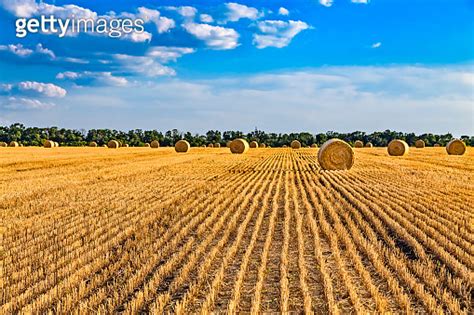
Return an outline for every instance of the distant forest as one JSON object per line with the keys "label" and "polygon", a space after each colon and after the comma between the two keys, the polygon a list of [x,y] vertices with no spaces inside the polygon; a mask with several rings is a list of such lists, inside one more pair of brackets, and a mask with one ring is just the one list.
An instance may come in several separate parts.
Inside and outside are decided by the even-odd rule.
{"label": "distant forest", "polygon": [[[158,140],[161,146],[173,146],[179,139],[185,139],[193,146],[221,143],[224,147],[227,141],[237,138],[243,138],[275,147],[287,145],[293,140],[298,139],[304,147],[313,144],[321,145],[330,138],[339,138],[352,144],[358,139],[365,143],[370,142],[375,146],[386,146],[393,139],[404,139],[409,145],[413,145],[418,138],[424,140],[427,146],[432,146],[437,143],[444,147],[453,137],[450,133],[440,135],[428,133],[417,135],[413,133],[405,133],[387,130],[368,134],[360,131],[348,133],[342,133],[331,131],[324,133],[313,134],[308,132],[292,133],[269,133],[256,129],[252,132],[246,133],[239,131],[227,131],[209,130],[205,135],[182,132],[176,129],[170,130],[163,133],[157,130],[145,130],[137,129],[126,132],[117,130],[105,129],[78,130],[53,127],[46,128],[30,127],[17,123],[10,126],[0,126],[0,142],[7,142],[16,141],[26,146],[42,146],[45,140],[51,140],[57,142],[62,146],[86,146],[89,142],[94,141],[99,145],[105,144],[110,140],[118,140],[131,146],[142,146],[154,140]],[[474,136],[465,135],[460,137],[468,146],[474,146]]]}

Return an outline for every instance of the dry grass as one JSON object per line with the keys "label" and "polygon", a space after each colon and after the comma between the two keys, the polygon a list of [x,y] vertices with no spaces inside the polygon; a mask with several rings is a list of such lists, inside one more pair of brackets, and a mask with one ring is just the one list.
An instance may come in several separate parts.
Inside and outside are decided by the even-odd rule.
{"label": "dry grass", "polygon": [[2,148],[0,158],[1,273],[0,314],[125,314],[259,313],[380,314],[431,313],[472,314],[474,218],[474,150],[469,147],[463,156],[448,155],[444,147],[414,150],[402,158],[389,157],[385,147],[355,150],[355,163],[349,171],[322,172],[314,150],[249,150],[245,155],[231,154],[227,148],[191,150],[188,154],[176,154],[173,148],[112,150],[61,147],[55,150],[37,148]]}

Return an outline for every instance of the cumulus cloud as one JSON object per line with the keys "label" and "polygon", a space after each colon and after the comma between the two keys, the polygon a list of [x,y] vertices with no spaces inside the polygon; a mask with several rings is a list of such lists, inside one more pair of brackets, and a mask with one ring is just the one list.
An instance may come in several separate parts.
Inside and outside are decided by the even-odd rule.
{"label": "cumulus cloud", "polygon": [[122,71],[126,71],[135,74],[140,74],[144,75],[148,77],[171,76],[177,75],[176,74],[175,70],[169,67],[164,65],[157,61],[153,58],[148,56],[135,56],[123,54],[115,54],[113,56],[115,62],[119,64]]}
{"label": "cumulus cloud", "polygon": [[287,8],[281,7],[280,7],[278,11],[279,16],[280,15],[287,16],[289,15],[289,10],[285,9]]}
{"label": "cumulus cloud", "polygon": [[371,48],[377,48],[381,47],[382,43],[380,42],[375,42],[377,43],[373,43],[371,46]]}
{"label": "cumulus cloud", "polygon": [[33,48],[27,48],[22,45],[23,44],[18,44],[0,45],[0,51],[5,51],[20,57],[29,57],[33,55],[42,55],[47,57],[50,59],[55,59],[56,57],[53,51],[44,47],[43,47],[41,43],[39,43]]}
{"label": "cumulus cloud", "polygon": [[309,26],[306,22],[298,21],[265,20],[257,23],[257,27],[260,32],[253,35],[253,43],[260,49],[268,47],[272,47],[281,48],[286,46],[290,44],[291,40],[300,32],[309,28]]}
{"label": "cumulus cloud", "polygon": [[200,21],[204,23],[210,23],[214,22],[214,20],[212,16],[208,14],[200,14]]}
{"label": "cumulus cloud", "polygon": [[324,6],[328,7],[332,6],[333,2],[333,0],[319,0],[319,3]]}
{"label": "cumulus cloud", "polygon": [[156,46],[154,46],[147,51],[146,56],[154,58],[162,63],[166,63],[172,61],[177,61],[177,59],[186,54],[190,54],[195,52],[195,49],[192,48],[182,47]]}
{"label": "cumulus cloud", "polygon": [[225,5],[227,9],[226,16],[226,22],[235,22],[241,19],[246,18],[251,20],[255,20],[260,17],[261,13],[260,15],[259,11],[255,8],[240,4],[230,2],[232,3],[226,3]]}
{"label": "cumulus cloud", "polygon": [[54,84],[50,83],[43,83],[32,81],[23,81],[14,86],[12,89],[13,90],[16,88],[18,92],[29,94],[35,94],[41,96],[57,98],[61,98],[67,95],[66,90]]}
{"label": "cumulus cloud", "polygon": [[367,4],[371,1],[369,0],[351,0],[352,3],[363,4]]}
{"label": "cumulus cloud", "polygon": [[167,6],[166,9],[173,11],[175,11],[182,16],[186,18],[192,18],[196,15],[198,11],[195,7],[189,6]]}
{"label": "cumulus cloud", "polygon": [[65,71],[67,72],[58,73],[56,76],[57,79],[74,81],[76,84],[81,85],[109,86],[120,86],[118,87],[126,86],[128,83],[127,79],[123,77],[115,76],[110,72],[93,72],[89,71],[77,72]]}
{"label": "cumulus cloud", "polygon": [[161,13],[157,10],[150,9],[145,7],[138,7],[138,14],[135,15],[135,18],[139,18],[143,19],[145,23],[151,22],[155,24],[158,33],[162,33],[166,32],[175,27],[175,23],[173,19],[161,16]]}
{"label": "cumulus cloud", "polygon": [[32,81],[24,81],[13,84],[0,84],[0,107],[6,109],[12,110],[27,109],[47,109],[53,107],[55,104],[49,101],[45,101],[45,99],[52,98],[57,98],[57,99],[65,97],[67,93],[66,90],[52,83],[44,83]]}
{"label": "cumulus cloud", "polygon": [[11,13],[18,17],[29,17],[36,13],[38,9],[37,5],[35,1],[36,0],[0,0],[0,5],[6,10]]}
{"label": "cumulus cloud", "polygon": [[38,109],[49,109],[55,106],[55,104],[51,102],[47,102],[32,98],[20,97],[15,97],[11,96],[6,98],[0,97],[0,108],[12,110]]}
{"label": "cumulus cloud", "polygon": [[184,23],[183,27],[186,31],[202,41],[204,41],[209,48],[217,50],[222,50],[233,49],[238,46],[238,42],[239,34],[235,30],[231,28],[227,28],[219,26],[215,26],[207,24],[191,23]]}

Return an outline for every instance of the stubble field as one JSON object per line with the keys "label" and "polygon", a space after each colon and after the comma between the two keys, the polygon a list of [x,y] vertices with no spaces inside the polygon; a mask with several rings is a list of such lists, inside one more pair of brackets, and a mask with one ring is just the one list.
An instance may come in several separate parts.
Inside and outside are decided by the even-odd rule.
{"label": "stubble field", "polygon": [[317,162],[316,149],[252,149],[245,155],[232,155],[227,149],[193,148],[189,154],[176,154],[172,148],[146,148],[0,148],[0,207],[1,229],[0,313],[52,313],[71,314],[146,313],[275,312],[293,311],[311,313],[385,312],[472,313],[474,277],[474,152],[470,147],[464,156],[448,156],[444,148],[410,149],[410,155],[390,158],[383,147],[355,149],[356,163],[350,171],[321,172]]}

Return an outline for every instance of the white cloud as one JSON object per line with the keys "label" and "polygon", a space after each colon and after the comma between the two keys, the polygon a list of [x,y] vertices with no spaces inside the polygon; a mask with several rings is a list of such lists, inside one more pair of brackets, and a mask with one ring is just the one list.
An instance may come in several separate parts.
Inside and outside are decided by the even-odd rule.
{"label": "white cloud", "polygon": [[43,83],[32,81],[25,81],[17,84],[16,87],[18,91],[25,92],[33,92],[39,95],[49,97],[61,98],[67,95],[66,90],[54,84],[50,83]]}
{"label": "white cloud", "polygon": [[45,109],[49,109],[55,106],[55,103],[47,102],[32,98],[20,97],[16,97],[10,96],[12,97],[0,97],[0,108],[3,108],[11,110],[17,110],[40,109],[44,110]]}
{"label": "white cloud", "polygon": [[279,16],[280,15],[287,16],[289,15],[289,10],[285,9],[287,8],[281,7],[280,7],[278,11]]}
{"label": "white cloud", "polygon": [[375,42],[377,43],[373,43],[371,46],[371,48],[375,48],[373,49],[381,47],[382,43],[380,42]]}
{"label": "white cloud", "polygon": [[183,28],[189,33],[199,39],[204,41],[209,48],[219,50],[233,49],[238,46],[238,42],[239,34],[235,30],[231,28],[227,28],[205,24],[191,23],[183,24]]}
{"label": "white cloud", "polygon": [[328,7],[332,6],[333,2],[333,0],[319,0],[319,3],[324,6]]}
{"label": "white cloud", "polygon": [[227,12],[226,13],[226,21],[235,22],[243,18],[246,18],[252,20],[256,20],[260,15],[259,11],[255,8],[240,4],[236,3],[226,3]]}
{"label": "white cloud", "polygon": [[[162,33],[166,32],[175,27],[175,23],[174,20],[166,17],[161,16],[161,13],[157,10],[150,9],[143,7],[139,7],[138,9],[138,13],[135,18],[140,18],[144,20],[145,23],[152,22],[155,24],[157,29],[158,33]],[[151,33],[150,36],[151,38]]]}
{"label": "white cloud", "polygon": [[33,50],[33,48],[27,48],[22,45],[23,44],[18,44],[0,45],[0,51],[6,51],[15,55],[23,58],[28,57],[30,57],[34,55],[42,55],[47,57],[47,58],[52,60],[56,58],[56,57],[53,51],[44,47],[43,47],[41,43],[38,43]]}
{"label": "white cloud", "polygon": [[195,8],[191,6],[180,6],[178,7],[167,7],[168,9],[177,11],[181,16],[188,18],[192,18],[197,14],[198,10]]}
{"label": "white cloud", "polygon": [[214,22],[214,20],[212,16],[208,14],[200,14],[200,21],[206,23],[210,23]]}
{"label": "white cloud", "polygon": [[274,47],[281,48],[287,46],[296,35],[300,32],[309,28],[309,26],[306,22],[298,21],[265,20],[257,23],[257,27],[260,32],[259,34],[254,34],[253,39],[253,43],[260,49],[268,47]]}
{"label": "white cloud", "polygon": [[12,44],[8,45],[0,45],[0,51],[7,51],[11,53],[21,57],[25,57],[29,56],[33,54],[33,50],[32,49],[24,48],[22,44],[16,44],[18,45]]}
{"label": "white cloud", "polygon": [[115,60],[120,66],[122,70],[131,72],[137,74],[142,74],[149,77],[170,76],[176,75],[175,70],[158,62],[154,58],[147,56],[134,56],[123,54],[115,54],[113,56]]}
{"label": "white cloud", "polygon": [[371,1],[369,0],[351,0],[352,3],[363,4],[367,4]]}
{"label": "white cloud", "polygon": [[0,0],[0,4],[4,9],[18,17],[30,17],[37,12],[38,8],[38,6],[35,1],[36,0]]}
{"label": "white cloud", "polygon": [[178,47],[157,46],[153,46],[147,51],[146,56],[154,58],[163,63],[166,63],[170,61],[177,61],[177,59],[186,54],[190,54],[195,52],[194,48]]}
{"label": "white cloud", "polygon": [[58,73],[56,76],[57,79],[74,81],[79,85],[88,85],[111,86],[120,86],[118,87],[126,86],[128,83],[127,79],[123,77],[115,76],[110,72],[90,72],[92,71],[77,72],[65,71],[67,72]]}

